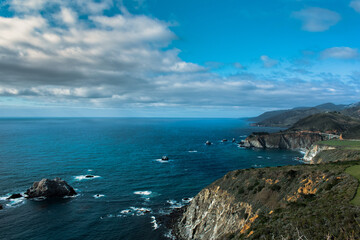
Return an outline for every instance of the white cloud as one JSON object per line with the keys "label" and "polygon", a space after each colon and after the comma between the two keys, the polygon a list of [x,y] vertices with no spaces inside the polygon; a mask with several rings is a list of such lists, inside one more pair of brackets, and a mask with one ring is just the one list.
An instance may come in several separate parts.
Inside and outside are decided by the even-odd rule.
{"label": "white cloud", "polygon": [[272,59],[269,57],[265,55],[261,56],[260,58],[263,63],[263,66],[266,68],[270,68],[276,66],[278,64],[278,60]]}
{"label": "white cloud", "polygon": [[[47,1],[48,0],[10,0],[10,6],[17,12],[24,12],[35,11],[39,10],[43,8]],[[56,0],[55,0],[53,1],[58,1]]]}
{"label": "white cloud", "polygon": [[59,13],[59,18],[65,23],[71,25],[76,23],[78,18],[77,14],[73,11],[71,9],[65,8],[61,8],[60,15]]}
{"label": "white cloud", "polygon": [[306,31],[315,32],[322,32],[327,30],[332,26],[336,24],[341,20],[341,16],[336,12],[327,9],[315,7],[311,7],[295,12],[293,12],[292,16],[302,21],[302,29]]}
{"label": "white cloud", "polygon": [[328,48],[321,52],[321,58],[324,59],[332,58],[337,59],[353,59],[358,57],[359,55],[359,53],[357,49],[355,49],[347,47],[335,47],[331,48]]}
{"label": "white cloud", "polygon": [[354,0],[350,2],[350,7],[351,7],[356,11],[360,13],[360,0]]}

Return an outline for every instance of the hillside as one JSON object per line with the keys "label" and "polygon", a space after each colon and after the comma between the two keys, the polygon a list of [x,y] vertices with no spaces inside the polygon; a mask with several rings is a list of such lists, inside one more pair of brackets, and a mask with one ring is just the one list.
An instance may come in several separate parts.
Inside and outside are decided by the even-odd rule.
{"label": "hillside", "polygon": [[332,103],[327,103],[319,105],[312,107],[302,107],[285,110],[282,110],[266,112],[254,118],[251,118],[248,120],[254,122],[254,125],[274,127],[291,127],[295,123],[301,119],[308,116],[319,113],[338,111],[343,113],[345,115],[356,117],[360,117],[360,112],[356,112],[356,107],[359,107],[358,104],[346,105],[336,105]]}
{"label": "hillside", "polygon": [[341,111],[343,114],[348,116],[356,118],[360,118],[360,106],[356,105],[353,106],[348,108],[347,108]]}
{"label": "hillside", "polygon": [[320,113],[309,116],[302,119],[295,123],[288,131],[310,131],[331,132],[337,134],[344,133],[348,132],[350,129],[355,128],[360,126],[360,120],[349,117],[344,115],[337,112],[332,112],[328,113]]}
{"label": "hillside", "polygon": [[359,161],[313,165],[306,165],[237,170],[227,174],[204,189],[195,197],[191,204],[183,209],[183,213],[176,217],[172,227],[175,235],[180,239],[301,239],[340,239],[356,239],[360,234],[360,208],[350,202],[357,203],[359,196],[354,199],[359,183],[351,174],[357,176],[354,172],[358,167]]}

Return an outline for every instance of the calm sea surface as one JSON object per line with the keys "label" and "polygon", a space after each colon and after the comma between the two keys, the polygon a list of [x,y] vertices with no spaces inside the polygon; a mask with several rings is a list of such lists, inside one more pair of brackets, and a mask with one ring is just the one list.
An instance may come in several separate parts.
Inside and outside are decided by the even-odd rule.
{"label": "calm sea surface", "polygon": [[[126,119],[122,118],[106,119],[54,119],[0,119],[0,203],[5,207],[0,212],[0,239],[161,239],[167,239],[168,230],[157,222],[159,216],[170,213],[172,209],[186,204],[188,198],[195,196],[200,190],[229,171],[242,168],[300,164],[294,159],[302,155],[298,152],[274,150],[252,150],[239,148],[231,139],[241,140],[254,131],[278,131],[274,128],[269,129],[250,127],[244,119]],[[42,179],[60,177],[76,189],[78,196],[66,199],[37,201],[21,199],[9,201],[5,198],[13,193],[25,192],[34,182]],[[171,159],[168,163],[159,160],[165,154]],[[210,147],[204,144],[207,139],[214,143]],[[87,174],[95,175],[94,179],[85,179]],[[220,142],[224,138],[231,140],[225,143]]]}

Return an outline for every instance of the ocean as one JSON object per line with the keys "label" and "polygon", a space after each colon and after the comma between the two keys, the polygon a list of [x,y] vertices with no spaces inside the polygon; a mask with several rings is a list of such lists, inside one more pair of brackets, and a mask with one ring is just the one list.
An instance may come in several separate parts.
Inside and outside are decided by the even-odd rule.
{"label": "ocean", "polygon": [[[265,128],[251,127],[245,119],[172,119],[138,118],[9,118],[0,120],[0,203],[4,208],[0,213],[0,239],[143,239],[170,239],[169,230],[158,221],[160,217],[187,203],[202,189],[231,170],[246,168],[302,164],[295,158],[303,156],[299,152],[280,150],[256,150],[240,148],[231,141],[234,137],[238,142],[254,131],[278,131],[278,128]],[[5,199],[13,193],[24,193],[36,180],[59,177],[67,181],[79,194],[74,197],[61,199],[36,201],[22,198],[11,201]],[[170,157],[168,162],[160,160],[163,155]],[[203,144],[208,140],[214,144],[208,146]],[[89,174],[95,178],[84,178]],[[222,143],[221,139],[229,139]]]}

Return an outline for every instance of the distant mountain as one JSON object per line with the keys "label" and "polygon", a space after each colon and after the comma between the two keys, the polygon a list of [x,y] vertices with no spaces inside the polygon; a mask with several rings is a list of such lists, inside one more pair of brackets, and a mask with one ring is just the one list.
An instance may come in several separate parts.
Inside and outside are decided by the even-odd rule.
{"label": "distant mountain", "polygon": [[336,105],[332,103],[327,103],[319,105],[312,107],[299,107],[287,110],[283,110],[273,111],[266,112],[254,118],[249,119],[250,121],[255,122],[255,125],[267,126],[272,127],[286,127],[286,128],[290,127],[294,124],[301,119],[314,114],[320,113],[338,111],[336,112],[341,112],[345,115],[360,118],[360,102],[358,105],[354,104],[350,105]]}
{"label": "distant mountain", "polygon": [[302,131],[306,130],[310,131],[331,132],[338,133],[338,134],[342,133],[346,133],[353,128],[360,127],[360,120],[342,114],[338,112],[331,112],[327,113],[320,113],[309,116],[302,119],[297,122],[288,130],[291,131]]}
{"label": "distant mountain", "polygon": [[339,104],[341,105],[336,105],[332,103],[326,103],[324,104],[318,105],[313,108],[324,110],[327,111],[340,111],[347,107],[348,106],[350,105]]}

